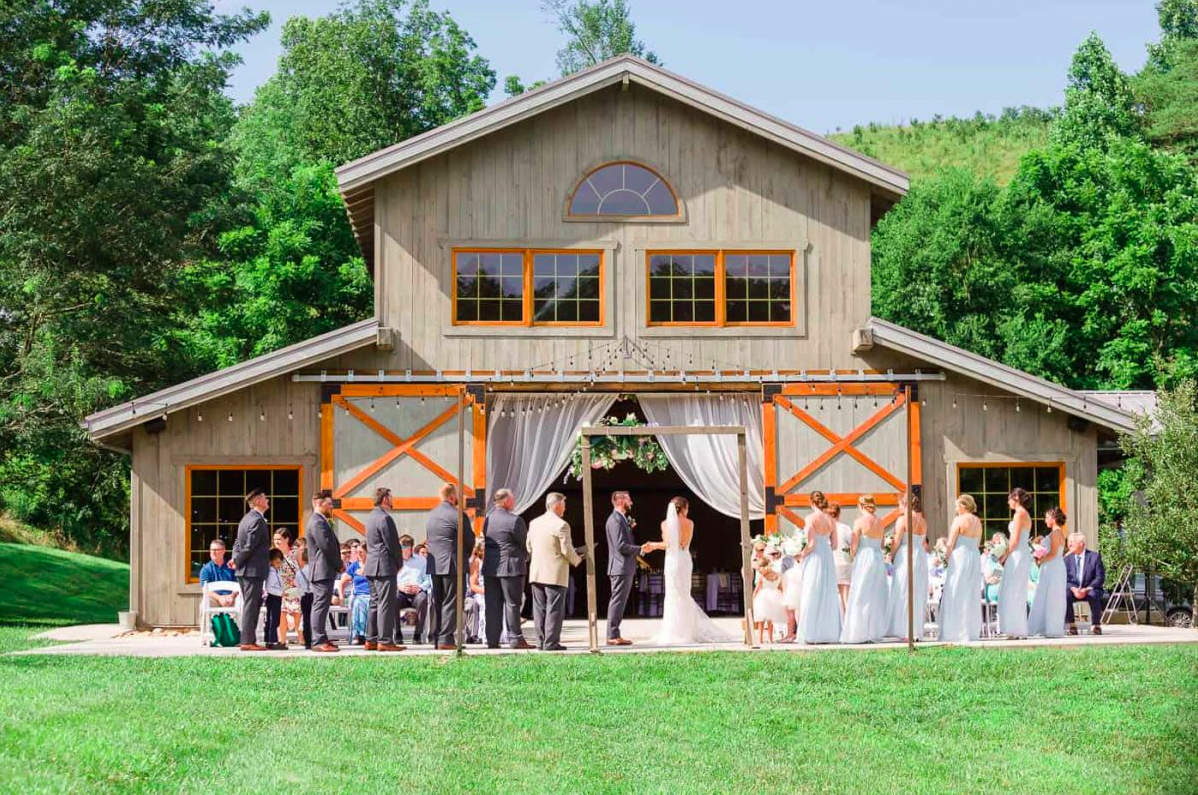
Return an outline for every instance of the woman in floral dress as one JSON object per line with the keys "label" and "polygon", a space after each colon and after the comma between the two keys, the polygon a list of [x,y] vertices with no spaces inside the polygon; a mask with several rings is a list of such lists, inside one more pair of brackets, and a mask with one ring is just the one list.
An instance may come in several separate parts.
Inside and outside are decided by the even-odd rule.
{"label": "woman in floral dress", "polygon": [[284,560],[279,569],[279,574],[283,584],[283,597],[278,642],[285,645],[289,626],[294,630],[298,641],[300,637],[301,605],[302,594],[297,584],[296,575],[300,567],[295,555],[293,531],[288,528],[279,528],[274,535],[274,546],[284,554]]}

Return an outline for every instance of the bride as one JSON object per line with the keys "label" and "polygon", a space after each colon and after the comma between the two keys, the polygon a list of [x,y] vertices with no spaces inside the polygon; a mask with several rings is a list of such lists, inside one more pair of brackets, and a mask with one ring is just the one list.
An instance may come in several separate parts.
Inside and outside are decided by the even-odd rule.
{"label": "bride", "polygon": [[689,549],[695,525],[688,517],[688,501],[682,497],[675,497],[669,503],[666,520],[662,524],[662,541],[652,543],[652,549],[665,550],[663,615],[660,629],[650,642],[656,645],[677,645],[731,641],[737,640],[719,628],[691,596],[692,569],[693,565]]}

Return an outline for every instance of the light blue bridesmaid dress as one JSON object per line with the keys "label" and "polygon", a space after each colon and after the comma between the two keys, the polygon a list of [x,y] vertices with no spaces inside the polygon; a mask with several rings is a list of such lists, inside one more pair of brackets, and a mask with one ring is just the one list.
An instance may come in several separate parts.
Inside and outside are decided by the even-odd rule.
{"label": "light blue bridesmaid dress", "polygon": [[[895,572],[891,582],[889,598],[889,617],[886,635],[906,639],[908,632],[907,599],[907,544],[911,534],[904,534],[902,543],[898,548],[893,559]],[[917,539],[913,557],[914,587],[914,628],[916,639],[922,636],[925,615],[928,598],[928,574],[927,554],[922,550],[924,535],[914,537]]]}
{"label": "light blue bridesmaid dress", "polygon": [[978,539],[959,534],[948,563],[939,611],[939,637],[941,641],[959,643],[978,640],[981,632],[981,604],[983,584],[980,556],[977,547]]}
{"label": "light blue bridesmaid dress", "polygon": [[1030,551],[1025,543],[1021,543],[1018,547],[1011,550],[1003,567],[1003,573],[999,588],[998,599],[998,615],[999,631],[1007,636],[1024,637],[1028,636],[1027,599],[1031,559]]}
{"label": "light blue bridesmaid dress", "polygon": [[801,572],[802,584],[797,634],[798,639],[806,643],[837,643],[841,634],[841,614],[834,560],[829,537],[815,534],[812,552],[803,559]]}
{"label": "light blue bridesmaid dress", "polygon": [[840,642],[854,644],[870,642],[879,642],[884,638],[888,614],[887,607],[888,592],[885,563],[880,541],[861,534],[852,572],[851,584]]}
{"label": "light blue bridesmaid dress", "polygon": [[1042,635],[1050,638],[1063,637],[1065,633],[1065,619],[1067,588],[1066,573],[1063,557],[1059,554],[1040,567],[1040,574],[1027,623],[1027,635]]}

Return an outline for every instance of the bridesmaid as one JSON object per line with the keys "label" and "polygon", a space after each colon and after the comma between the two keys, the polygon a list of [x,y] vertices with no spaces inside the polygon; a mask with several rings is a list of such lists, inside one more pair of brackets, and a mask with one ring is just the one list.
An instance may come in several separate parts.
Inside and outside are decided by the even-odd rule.
{"label": "bridesmaid", "polygon": [[858,501],[860,515],[854,522],[850,546],[850,552],[854,559],[852,579],[840,643],[880,642],[885,636],[888,592],[885,565],[881,546],[885,531],[883,523],[876,515],[876,504],[872,495],[862,495]]}
{"label": "bridesmaid", "polygon": [[921,637],[928,598],[928,570],[927,557],[924,547],[927,527],[922,512],[921,499],[917,496],[910,496],[912,526],[908,532],[906,514],[909,496],[904,494],[899,503],[899,515],[895,527],[895,554],[893,560],[894,570],[889,597],[889,617],[887,634],[908,641],[907,552],[904,544],[913,543],[914,603],[914,626],[917,639]]}
{"label": "bridesmaid", "polygon": [[1047,552],[1040,562],[1040,574],[1028,621],[1028,634],[1052,638],[1063,637],[1065,633],[1065,618],[1067,586],[1063,554],[1065,543],[1065,532],[1066,516],[1060,507],[1053,507],[1046,512],[1045,521],[1051,532],[1044,541]]}
{"label": "bridesmaid", "polygon": [[1008,526],[1008,543],[1006,553],[998,560],[1004,567],[998,595],[998,612],[999,630],[1009,639],[1025,639],[1028,633],[1027,601],[1031,556],[1027,543],[1032,524],[1028,509],[1031,505],[1031,495],[1021,488],[1015,488],[1009,493],[1008,504],[1014,514]]}
{"label": "bridesmaid", "polygon": [[956,515],[951,526],[946,553],[947,566],[939,614],[939,639],[943,642],[962,643],[979,640],[981,628],[981,603],[983,584],[981,561],[978,550],[982,532],[981,522],[976,515],[976,502],[971,495],[963,494],[956,499]]}
{"label": "bridesmaid", "polygon": [[835,521],[826,513],[827,501],[825,495],[818,490],[810,493],[810,501],[813,509],[806,522],[807,543],[800,555],[802,586],[798,624],[798,638],[808,644],[837,642],[841,634],[841,614],[831,542],[836,532]]}

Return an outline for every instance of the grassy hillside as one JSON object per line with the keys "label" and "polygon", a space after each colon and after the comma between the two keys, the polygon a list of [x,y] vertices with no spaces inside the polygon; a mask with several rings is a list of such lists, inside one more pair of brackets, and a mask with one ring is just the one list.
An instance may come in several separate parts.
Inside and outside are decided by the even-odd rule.
{"label": "grassy hillside", "polygon": [[127,609],[128,599],[129,568],[127,564],[49,547],[0,542],[0,627],[17,625],[46,626],[86,623],[111,623],[116,621],[116,611]]}
{"label": "grassy hillside", "polygon": [[937,117],[928,122],[913,120],[908,125],[892,126],[868,125],[855,127],[852,131],[836,133],[830,136],[834,140],[908,173],[915,179],[928,176],[945,167],[961,167],[982,176],[992,176],[1001,184],[1010,180],[1023,154],[1046,143],[1053,112],[1031,108],[1007,109],[1001,116],[978,114],[968,119]]}

